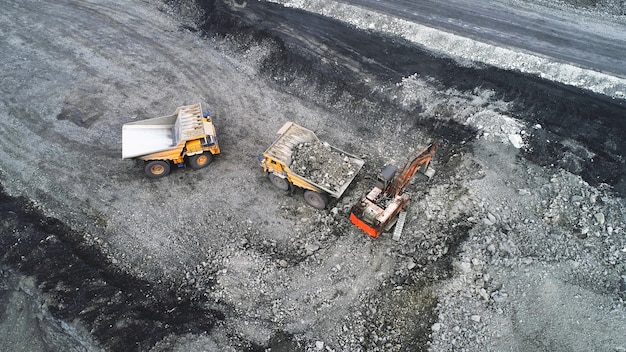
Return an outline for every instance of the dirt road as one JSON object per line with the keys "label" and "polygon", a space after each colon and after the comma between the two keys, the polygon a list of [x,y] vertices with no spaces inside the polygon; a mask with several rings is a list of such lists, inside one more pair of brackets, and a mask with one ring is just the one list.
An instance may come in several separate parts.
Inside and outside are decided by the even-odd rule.
{"label": "dirt road", "polygon": [[[207,2],[205,10],[185,2],[174,2],[177,11],[157,1],[6,1],[0,14],[0,182],[9,197],[3,196],[3,292],[3,333],[24,338],[0,339],[7,350],[73,347],[77,350],[310,350],[446,350],[479,346],[481,350],[577,350],[626,348],[623,276],[626,251],[623,200],[607,186],[590,184],[575,172],[532,164],[532,144],[516,149],[509,136],[524,136],[526,142],[538,141],[540,133],[556,136],[574,161],[584,158],[588,146],[514,116],[520,109],[501,97],[498,85],[449,84],[432,78],[453,63],[429,58],[422,77],[397,75],[393,65],[383,66],[362,57],[353,62],[348,51],[335,66],[325,58],[315,65],[316,50],[296,52],[312,60],[283,66],[295,48],[270,36],[246,37],[245,20],[257,12],[244,12],[237,2]],[[344,197],[322,212],[305,205],[299,192],[290,197],[272,188],[255,159],[273,140],[276,132],[289,119],[312,130],[322,139],[368,162]],[[126,122],[169,114],[178,106],[205,100],[213,106],[222,153],[206,170],[177,169],[164,179],[148,180],[140,167],[121,159],[121,126]],[[397,243],[387,235],[373,241],[348,223],[348,209],[371,184],[367,178],[389,161],[400,165],[432,138],[441,146],[433,166],[439,171],[428,186],[416,183],[405,233]],[[44,332],[10,329],[20,317],[12,307],[43,307],[28,318]],[[238,23],[243,26],[224,37],[204,37],[199,27],[209,30],[219,30]],[[345,40],[354,39],[352,30],[317,17],[316,29],[331,25],[346,31]],[[374,36],[377,41],[413,53],[420,51]],[[352,90],[350,71],[365,82]],[[605,145],[616,150],[622,141],[607,139]],[[544,160],[565,160],[555,153]],[[280,6],[265,4],[278,14]]]}
{"label": "dirt road", "polygon": [[434,28],[441,28],[448,32],[455,33],[485,42],[495,43],[502,47],[513,47],[520,51],[552,57],[566,63],[574,63],[579,66],[624,77],[626,72],[620,63],[626,49],[626,39],[620,24],[602,20],[589,16],[584,18],[585,30],[579,30],[580,23],[571,20],[571,14],[565,11],[561,13],[554,11],[539,12],[529,9],[529,4],[510,1],[484,1],[479,4],[462,0],[450,1],[443,4],[433,1],[424,1],[417,3],[402,0],[382,2],[367,0],[348,0],[343,2],[374,9],[377,13],[390,14],[396,18],[403,18],[425,24]]}

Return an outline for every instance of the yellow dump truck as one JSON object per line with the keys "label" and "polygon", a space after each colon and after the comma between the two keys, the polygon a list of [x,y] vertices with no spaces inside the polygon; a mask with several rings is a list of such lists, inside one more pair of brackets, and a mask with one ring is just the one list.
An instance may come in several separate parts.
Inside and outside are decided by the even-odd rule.
{"label": "yellow dump truck", "polygon": [[122,130],[122,159],[133,159],[145,161],[145,172],[148,177],[155,178],[162,177],[169,174],[172,165],[180,167],[188,165],[194,169],[199,169],[205,167],[213,160],[213,156],[220,153],[220,150],[214,125],[207,105],[203,103],[178,107],[173,114],[124,124]]}
{"label": "yellow dump truck", "polygon": [[288,122],[277,132],[278,137],[263,154],[259,156],[261,166],[274,186],[284,191],[289,191],[297,187],[303,189],[305,202],[315,208],[320,209],[326,208],[330,197],[339,199],[354,179],[364,164],[364,160],[331,146],[327,143],[321,142],[313,132],[292,122]]}

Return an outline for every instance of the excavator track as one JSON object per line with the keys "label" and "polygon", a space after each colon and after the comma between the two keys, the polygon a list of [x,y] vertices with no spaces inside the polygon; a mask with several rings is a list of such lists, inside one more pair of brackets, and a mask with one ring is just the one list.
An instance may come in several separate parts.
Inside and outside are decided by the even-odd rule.
{"label": "excavator track", "polygon": [[403,231],[406,219],[407,213],[406,211],[403,211],[399,213],[397,221],[395,226],[394,229],[392,238],[396,241],[399,241]]}

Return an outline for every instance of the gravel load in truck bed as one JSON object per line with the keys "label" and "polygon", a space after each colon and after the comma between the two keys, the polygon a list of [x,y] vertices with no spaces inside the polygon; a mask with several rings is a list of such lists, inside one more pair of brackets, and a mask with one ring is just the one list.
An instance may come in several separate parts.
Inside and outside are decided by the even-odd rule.
{"label": "gravel load in truck bed", "polygon": [[298,144],[293,150],[291,168],[294,172],[308,179],[317,184],[334,192],[351,179],[354,174],[358,171],[359,166],[351,162],[349,157],[345,154],[336,149],[332,148],[328,143],[319,141],[312,141]]}

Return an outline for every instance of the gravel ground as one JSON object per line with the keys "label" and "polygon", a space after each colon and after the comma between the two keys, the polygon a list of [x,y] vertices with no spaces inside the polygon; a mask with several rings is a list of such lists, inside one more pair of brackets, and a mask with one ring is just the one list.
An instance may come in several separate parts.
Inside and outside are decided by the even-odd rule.
{"label": "gravel ground", "polygon": [[[3,186],[2,301],[0,350],[53,350],[250,351],[420,351],[626,351],[626,224],[624,199],[606,183],[591,184],[580,174],[557,165],[540,165],[528,157],[545,127],[516,117],[511,103],[489,87],[447,88],[432,78],[415,75],[394,82],[370,80],[371,95],[365,97],[339,85],[318,83],[302,72],[294,77],[267,66],[284,47],[269,38],[202,36],[200,8],[190,2],[124,1],[6,1],[0,14],[0,92],[0,182]],[[275,132],[289,119],[314,131],[323,141],[366,159],[366,165],[343,197],[322,212],[305,205],[298,191],[290,197],[272,188],[255,159],[275,138]],[[121,160],[121,126],[127,122],[171,113],[177,106],[205,101],[213,105],[222,154],[205,170],[177,169],[163,179],[149,180],[135,163]],[[399,165],[433,139],[441,145],[431,165],[438,171],[428,183],[415,182],[404,234],[395,242],[388,233],[372,240],[349,223],[348,210],[370,186],[378,169],[389,162]],[[238,10],[242,2],[207,2],[210,14]],[[562,140],[578,158],[594,157],[579,139]],[[57,258],[75,258],[90,270],[71,271],[72,265],[54,266],[50,252]]]}

